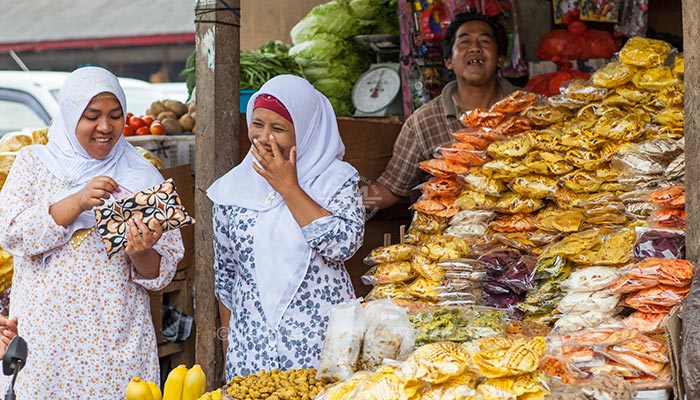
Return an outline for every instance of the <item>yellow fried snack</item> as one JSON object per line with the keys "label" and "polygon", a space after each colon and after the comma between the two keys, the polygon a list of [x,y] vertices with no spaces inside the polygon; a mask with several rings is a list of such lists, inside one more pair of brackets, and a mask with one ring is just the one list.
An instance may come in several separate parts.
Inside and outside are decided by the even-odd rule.
{"label": "yellow fried snack", "polygon": [[490,155],[495,158],[520,158],[529,152],[533,145],[532,138],[528,135],[520,135],[507,140],[491,143],[487,150]]}
{"label": "yellow fried snack", "polygon": [[524,163],[532,173],[543,175],[562,175],[572,171],[574,167],[568,163],[562,155],[554,152],[538,151],[532,151],[524,158]]}
{"label": "yellow fried snack", "polygon": [[591,229],[573,234],[548,247],[543,254],[542,258],[547,258],[559,255],[565,258],[575,255],[585,250],[589,250],[600,246],[602,242],[602,236],[599,230],[595,229]]}
{"label": "yellow fried snack", "polygon": [[601,179],[596,176],[595,172],[591,172],[582,170],[577,170],[560,178],[560,184],[573,191],[579,193],[592,193],[598,191],[602,183]]}
{"label": "yellow fried snack", "polygon": [[621,117],[614,115],[603,115],[592,131],[593,135],[614,141],[630,141],[635,139],[642,135],[645,122],[641,116],[636,114],[627,114]]}
{"label": "yellow fried snack", "polygon": [[440,384],[432,385],[425,391],[421,393],[420,400],[444,400],[457,399],[470,400],[474,395],[478,380],[474,375],[468,374],[463,374]]}
{"label": "yellow fried snack", "polygon": [[412,295],[408,294],[406,290],[406,286],[402,284],[383,284],[379,285],[375,285],[374,287],[366,297],[365,295],[365,300],[369,301],[383,299],[395,299],[414,300],[417,298]]}
{"label": "yellow fried snack", "polygon": [[391,262],[404,261],[409,261],[417,250],[415,246],[404,244],[396,244],[394,245],[384,246],[372,250],[369,255],[365,258],[364,262],[369,265]]}
{"label": "yellow fried snack", "polygon": [[431,281],[440,282],[444,278],[445,274],[445,269],[437,265],[437,262],[433,261],[425,255],[418,253],[414,255],[414,256],[411,262],[412,269],[416,272],[421,276]]}
{"label": "yellow fried snack", "polygon": [[494,400],[511,399],[526,400],[545,399],[548,392],[545,386],[546,378],[542,372],[537,372],[529,374],[509,377],[487,379],[487,381],[479,385],[476,390],[477,398],[484,400]]}
{"label": "yellow fried snack", "polygon": [[570,81],[566,87],[562,89],[562,93],[571,99],[582,101],[588,103],[601,100],[607,95],[607,89],[591,85],[588,80],[578,79]]}
{"label": "yellow fried snack", "polygon": [[684,75],[684,58],[683,53],[679,53],[681,54],[677,54],[674,60],[674,66],[672,72],[677,78],[682,79]]}
{"label": "yellow fried snack", "polygon": [[624,84],[630,81],[638,69],[635,66],[622,63],[617,61],[612,61],[602,68],[594,72],[591,77],[592,83],[596,86],[604,88],[613,88]]}
{"label": "yellow fried snack", "polygon": [[490,209],[496,204],[497,198],[477,191],[467,190],[462,192],[455,202],[454,204],[459,207],[463,210]]}
{"label": "yellow fried snack", "polygon": [[505,184],[501,181],[492,177],[488,176],[478,169],[473,169],[467,174],[462,176],[462,178],[467,185],[469,189],[490,196],[498,196],[505,192],[506,188]]}
{"label": "yellow fried snack", "polygon": [[417,383],[410,383],[399,374],[396,373],[396,367],[390,366],[384,366],[368,377],[350,394],[349,398],[361,400],[383,400],[410,399],[414,397],[421,386]]}
{"label": "yellow fried snack", "polygon": [[629,262],[636,239],[636,234],[634,230],[627,228],[611,234],[604,240],[598,251],[600,259],[598,260],[597,264],[602,265],[612,265],[623,264]]}
{"label": "yellow fried snack", "polygon": [[[495,341],[490,338],[478,340],[479,351],[472,356],[472,360],[475,365],[486,378],[497,378],[509,376],[520,375],[534,372],[538,367],[540,360],[544,353],[546,346],[544,337],[539,336],[528,340],[524,339],[513,339],[501,338]],[[482,345],[482,340],[488,344]]]}
{"label": "yellow fried snack", "polygon": [[609,161],[619,152],[622,145],[621,143],[611,142],[607,142],[602,145],[600,149],[600,153],[601,159],[606,160],[604,161]]}
{"label": "yellow fried snack", "polygon": [[670,128],[683,128],[684,124],[684,112],[683,108],[677,108],[665,108],[659,112],[654,117],[655,121]]}
{"label": "yellow fried snack", "polygon": [[528,175],[521,176],[512,180],[509,186],[511,190],[523,196],[530,198],[541,199],[551,195],[558,190],[558,185],[557,180],[547,176],[530,174]]}
{"label": "yellow fried snack", "polygon": [[440,282],[434,282],[419,276],[412,282],[406,286],[406,294],[413,297],[418,298],[425,301],[434,301],[437,297],[438,293],[437,288]]}
{"label": "yellow fried snack", "polygon": [[633,84],[637,87],[648,90],[660,90],[669,86],[680,84],[680,80],[673,75],[670,67],[662,66],[663,67],[658,67],[640,70],[636,73],[632,79]]}
{"label": "yellow fried snack", "polygon": [[677,84],[675,85],[671,85],[662,89],[662,90],[657,93],[656,100],[664,107],[677,107],[682,108],[684,103],[684,84]]}
{"label": "yellow fried snack", "polygon": [[565,156],[565,160],[577,168],[591,171],[599,168],[607,161],[602,158],[600,152],[596,152],[582,149],[570,149]]}
{"label": "yellow fried snack", "polygon": [[580,230],[582,225],[586,218],[584,211],[576,208],[571,210],[560,210],[545,217],[541,216],[537,224],[538,228],[546,231],[563,232],[576,232]]}
{"label": "yellow fried snack", "polygon": [[403,261],[399,262],[391,262],[379,264],[373,267],[362,277],[363,282],[374,285],[379,284],[398,283],[410,280],[418,276],[412,268],[411,262]]}
{"label": "yellow fried snack", "polygon": [[563,107],[558,107],[553,105],[548,102],[543,102],[532,106],[523,111],[522,115],[530,120],[530,121],[537,126],[547,126],[564,121],[571,117],[572,112],[569,108]]}
{"label": "yellow fried snack", "polygon": [[511,214],[530,213],[534,212],[545,206],[544,202],[540,199],[534,199],[528,198],[516,193],[507,193],[499,199],[493,210],[503,213]]}
{"label": "yellow fried snack", "polygon": [[416,380],[434,384],[439,384],[464,374],[468,367],[469,354],[458,344],[450,342],[437,342],[424,345],[415,350],[404,363],[401,368],[402,374],[409,380]]}
{"label": "yellow fried snack", "polygon": [[482,168],[483,173],[494,179],[499,179],[510,180],[529,172],[527,166],[518,160],[501,159],[497,159],[488,162],[483,165]]}
{"label": "yellow fried snack", "polygon": [[550,197],[558,206],[562,208],[567,209],[578,206],[580,202],[583,199],[583,195],[575,192],[567,188],[560,188]]}
{"label": "yellow fried snack", "polygon": [[361,384],[374,373],[367,371],[358,371],[346,380],[324,387],[319,393],[317,399],[330,400],[341,400],[349,398],[348,396]]}
{"label": "yellow fried snack", "polygon": [[660,40],[650,39],[639,37],[632,37],[619,52],[619,60],[626,64],[631,65],[648,68],[655,67],[663,64],[670,53],[671,48],[668,43]]}
{"label": "yellow fried snack", "polygon": [[438,235],[423,243],[423,244],[420,248],[420,253],[434,261],[441,261],[454,258],[459,258],[469,254],[469,248],[466,242],[459,237],[446,235]]}

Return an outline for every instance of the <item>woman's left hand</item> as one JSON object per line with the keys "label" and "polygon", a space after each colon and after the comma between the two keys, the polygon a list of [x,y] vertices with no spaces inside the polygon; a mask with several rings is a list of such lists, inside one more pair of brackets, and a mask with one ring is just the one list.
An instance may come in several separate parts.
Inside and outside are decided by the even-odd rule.
{"label": "woman's left hand", "polygon": [[282,153],[282,149],[272,134],[269,141],[273,154],[268,153],[259,141],[255,140],[253,145],[251,151],[258,164],[253,163],[253,169],[265,179],[275,191],[281,194],[285,191],[299,186],[296,165],[296,146],[292,147],[289,156],[287,160]]}
{"label": "woman's left hand", "polygon": [[161,225],[155,219],[151,219],[147,225],[138,217],[132,217],[127,222],[128,226],[127,227],[126,234],[127,244],[125,250],[130,257],[140,255],[152,249],[161,237],[163,232]]}

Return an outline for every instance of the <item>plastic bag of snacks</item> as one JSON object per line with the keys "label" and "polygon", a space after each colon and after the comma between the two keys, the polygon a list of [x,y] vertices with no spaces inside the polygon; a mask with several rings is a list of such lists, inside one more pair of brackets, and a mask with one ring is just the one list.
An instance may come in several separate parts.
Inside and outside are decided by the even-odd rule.
{"label": "plastic bag of snacks", "polygon": [[342,381],[350,377],[353,373],[359,357],[362,340],[366,326],[362,306],[358,300],[333,306],[330,312],[330,318],[316,379],[328,382]]}
{"label": "plastic bag of snacks", "polygon": [[415,333],[405,310],[399,307],[392,300],[378,300],[368,303],[364,311],[367,327],[364,336],[359,364],[360,369],[373,371],[383,364],[385,359],[400,360],[408,356],[413,350],[415,338]]}

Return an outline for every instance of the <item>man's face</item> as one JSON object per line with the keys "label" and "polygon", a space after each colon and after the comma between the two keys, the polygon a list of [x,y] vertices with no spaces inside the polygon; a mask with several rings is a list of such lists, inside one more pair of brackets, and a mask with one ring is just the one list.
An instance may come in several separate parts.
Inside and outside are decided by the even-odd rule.
{"label": "man's face", "polygon": [[452,58],[444,60],[446,67],[454,72],[457,80],[472,86],[483,86],[495,80],[498,67],[503,63],[504,57],[498,55],[498,49],[492,28],[484,21],[472,20],[461,25],[455,35],[455,39],[452,49]]}

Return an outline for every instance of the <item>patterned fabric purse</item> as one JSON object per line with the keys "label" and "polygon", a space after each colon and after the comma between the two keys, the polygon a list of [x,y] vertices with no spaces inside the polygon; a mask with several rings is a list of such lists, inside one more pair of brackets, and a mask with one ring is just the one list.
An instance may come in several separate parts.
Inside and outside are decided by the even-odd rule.
{"label": "patterned fabric purse", "polygon": [[160,222],[164,232],[173,229],[177,229],[196,222],[185,210],[177,193],[172,179],[169,179],[159,185],[133,194],[105,205],[95,210],[97,223],[96,228],[101,236],[106,247],[109,258],[127,245],[126,234],[127,222],[131,217],[139,216],[146,225],[153,219]]}

